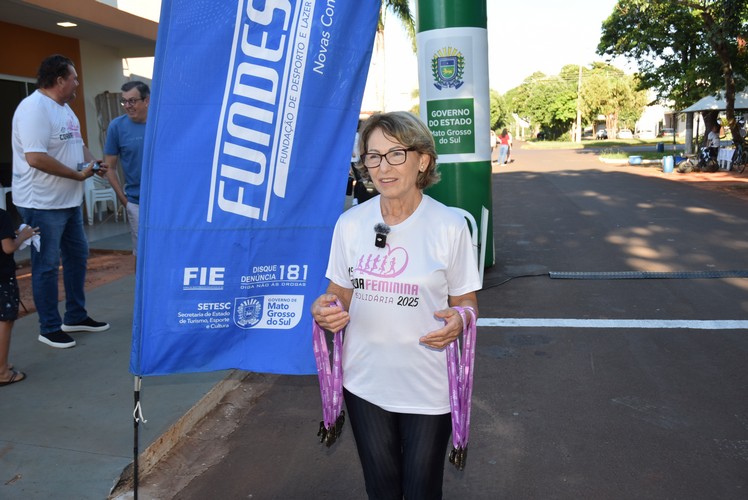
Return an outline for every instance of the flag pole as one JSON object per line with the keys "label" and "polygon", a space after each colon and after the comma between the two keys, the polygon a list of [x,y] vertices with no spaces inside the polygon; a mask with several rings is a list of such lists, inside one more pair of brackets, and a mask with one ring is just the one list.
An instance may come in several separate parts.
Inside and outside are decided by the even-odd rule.
{"label": "flag pole", "polygon": [[136,376],[134,378],[134,399],[133,422],[134,427],[133,458],[133,496],[134,500],[138,500],[138,478],[139,464],[138,460],[139,450],[139,423],[142,417],[140,406],[140,394],[142,377]]}

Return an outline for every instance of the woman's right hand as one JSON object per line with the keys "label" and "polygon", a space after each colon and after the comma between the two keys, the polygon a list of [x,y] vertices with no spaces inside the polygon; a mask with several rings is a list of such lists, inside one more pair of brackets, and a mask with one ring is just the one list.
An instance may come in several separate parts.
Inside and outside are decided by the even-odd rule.
{"label": "woman's right hand", "polygon": [[312,315],[315,321],[324,329],[332,332],[336,332],[342,330],[349,323],[350,319],[349,313],[335,303],[339,298],[334,294],[327,293],[318,297],[314,302],[311,309]]}

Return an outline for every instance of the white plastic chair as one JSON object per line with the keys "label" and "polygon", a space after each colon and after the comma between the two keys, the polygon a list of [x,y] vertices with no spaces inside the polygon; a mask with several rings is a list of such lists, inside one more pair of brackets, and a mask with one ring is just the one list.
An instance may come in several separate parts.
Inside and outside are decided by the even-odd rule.
{"label": "white plastic chair", "polygon": [[734,152],[734,148],[720,148],[718,152],[717,162],[720,169],[727,171],[731,170],[732,159]]}
{"label": "white plastic chair", "polygon": [[[93,225],[94,214],[99,202],[104,202],[104,211],[107,207],[107,202],[112,201],[116,221],[118,220],[119,208],[116,193],[108,182],[95,175],[85,180],[85,200],[87,220],[89,225]],[[100,214],[99,220],[102,219]]]}
{"label": "white plastic chair", "polygon": [[471,232],[471,238],[475,260],[478,266],[481,285],[482,286],[484,274],[485,262],[485,243],[487,236],[488,210],[482,207],[481,216],[482,221],[480,229],[475,219],[471,213],[459,207],[449,207],[467,219]]}
{"label": "white plastic chair", "polygon": [[10,187],[4,187],[0,186],[0,206],[3,210],[7,210],[7,208],[6,195],[11,192],[12,192],[12,188]]}

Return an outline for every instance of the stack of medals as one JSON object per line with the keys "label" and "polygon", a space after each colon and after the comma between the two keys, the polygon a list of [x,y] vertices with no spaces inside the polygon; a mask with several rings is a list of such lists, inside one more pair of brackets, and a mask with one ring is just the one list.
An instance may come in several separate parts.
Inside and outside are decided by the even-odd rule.
{"label": "stack of medals", "polygon": [[[323,417],[317,435],[322,443],[329,447],[334,443],[341,434],[346,415],[342,409],[342,344],[343,330],[336,332],[333,338],[333,358],[331,367],[329,351],[326,343],[325,332],[315,321],[313,325],[313,345],[319,380],[323,411]],[[336,305],[342,308],[342,304],[337,300]]]}
{"label": "stack of medals", "polygon": [[460,471],[464,470],[467,457],[471,408],[471,399],[473,383],[474,351],[476,336],[476,317],[474,309],[470,307],[453,307],[461,316],[463,323],[463,347],[461,355],[458,354],[459,348],[457,339],[447,346],[447,357],[450,403],[452,423],[453,448],[449,455],[449,461]]}
{"label": "stack of medals", "polygon": [[320,437],[320,443],[324,443],[328,448],[334,443],[341,434],[345,418],[345,411],[341,411],[341,413],[336,420],[334,424],[328,428],[325,424],[324,420],[320,422],[319,430],[316,436]]}

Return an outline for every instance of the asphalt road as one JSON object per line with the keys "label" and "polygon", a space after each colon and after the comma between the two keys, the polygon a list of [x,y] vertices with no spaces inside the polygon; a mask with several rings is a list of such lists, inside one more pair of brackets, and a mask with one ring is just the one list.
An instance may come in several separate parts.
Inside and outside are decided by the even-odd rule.
{"label": "asphalt road", "polygon": [[[460,473],[446,464],[445,499],[746,499],[748,495],[748,285],[746,278],[678,279],[552,279],[548,273],[604,273],[622,271],[690,272],[748,270],[748,200],[653,176],[636,175],[632,167],[608,167],[587,152],[518,150],[512,154],[516,161],[493,174],[495,265],[486,272],[485,289],[479,293],[481,317],[501,326],[481,326],[478,333],[470,449],[466,470]],[[365,499],[362,477],[349,429],[332,449],[323,448],[314,438],[321,413],[316,377],[251,376],[242,390],[229,396],[204,426],[194,432],[140,489],[146,498]],[[560,319],[579,321],[561,327]],[[505,326],[513,318],[518,326]]]}

